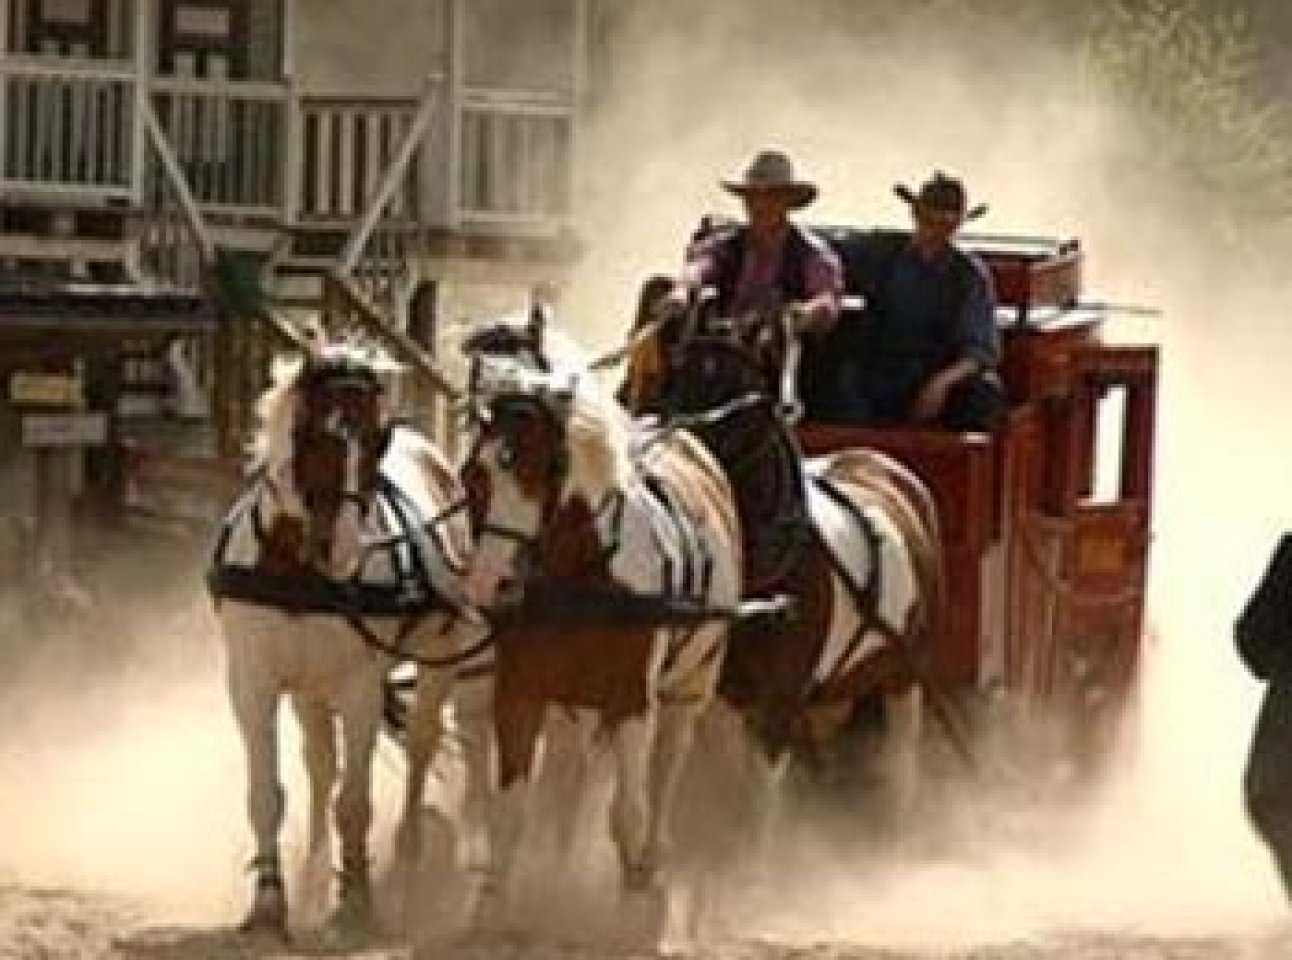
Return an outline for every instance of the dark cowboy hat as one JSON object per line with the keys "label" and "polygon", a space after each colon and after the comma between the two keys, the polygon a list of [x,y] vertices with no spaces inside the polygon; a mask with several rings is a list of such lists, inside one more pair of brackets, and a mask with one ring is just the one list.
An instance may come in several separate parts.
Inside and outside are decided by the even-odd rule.
{"label": "dark cowboy hat", "polygon": [[966,190],[961,180],[937,170],[932,177],[923,183],[918,194],[902,183],[894,186],[894,193],[917,212],[921,211],[957,217],[961,223],[978,219],[988,211],[987,204],[979,204],[969,207]]}
{"label": "dark cowboy hat", "polygon": [[790,158],[783,152],[776,150],[765,150],[758,153],[747,166],[739,179],[725,179],[720,182],[725,190],[741,197],[757,193],[778,193],[787,197],[791,209],[798,209],[808,205],[816,198],[818,191],[815,184],[797,178]]}

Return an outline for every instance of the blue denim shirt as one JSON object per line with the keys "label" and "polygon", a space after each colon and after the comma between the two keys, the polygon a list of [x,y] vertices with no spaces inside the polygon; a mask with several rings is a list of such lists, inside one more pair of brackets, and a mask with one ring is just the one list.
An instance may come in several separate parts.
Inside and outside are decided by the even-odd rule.
{"label": "blue denim shirt", "polygon": [[[904,403],[912,400],[927,379],[938,370],[962,358],[973,358],[985,368],[994,368],[1000,360],[1000,342],[995,320],[995,294],[989,271],[977,257],[950,249],[928,260],[909,245],[897,253],[875,290],[874,302],[867,318],[860,361],[870,393]],[[959,269],[955,259],[964,258]]]}

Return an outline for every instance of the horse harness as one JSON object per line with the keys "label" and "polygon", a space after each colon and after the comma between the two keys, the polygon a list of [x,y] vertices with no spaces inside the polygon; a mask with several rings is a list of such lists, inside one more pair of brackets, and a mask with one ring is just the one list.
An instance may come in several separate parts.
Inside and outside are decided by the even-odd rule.
{"label": "horse harness", "polygon": [[[261,510],[264,493],[280,498],[273,480],[263,471],[222,522],[207,575],[207,587],[217,605],[226,599],[278,610],[291,616],[330,615],[342,618],[368,646],[395,658],[429,668],[445,669],[463,666],[492,644],[488,637],[455,654],[434,658],[422,657],[404,649],[408,639],[433,613],[461,616],[460,609],[435,589],[431,574],[431,557],[437,557],[450,571],[462,572],[447,548],[443,527],[467,505],[460,500],[431,518],[423,518],[413,500],[382,473],[372,497],[360,501],[365,516],[373,507],[386,509],[397,531],[366,545],[355,576],[341,581],[308,567],[283,574],[231,561],[227,554],[234,531],[242,522],[249,522],[258,545],[263,548],[271,541]],[[363,576],[376,554],[385,554],[395,575],[394,583],[374,583]],[[379,637],[364,618],[399,617],[401,622],[392,641]]]}
{"label": "horse harness", "polygon": [[[477,538],[494,537],[516,543],[524,554],[529,572],[525,601],[501,614],[514,619],[543,618],[607,620],[631,623],[669,623],[676,633],[666,664],[671,662],[686,644],[685,636],[706,620],[734,615],[732,611],[706,605],[714,562],[710,549],[678,492],[663,475],[642,470],[640,487],[651,519],[650,528],[659,561],[661,590],[658,594],[639,593],[611,577],[610,567],[623,548],[625,515],[629,495],[621,489],[609,492],[584,515],[599,548],[573,569],[551,570],[544,561],[545,547],[571,533],[563,528],[562,495],[568,463],[562,458],[555,463],[544,498],[539,532],[531,533],[493,522],[478,522],[476,530]],[[677,561],[670,554],[669,543],[676,544]]]}
{"label": "horse harness", "polygon": [[[863,534],[869,554],[873,558],[863,582],[859,582],[837,553],[817,531],[815,535],[833,571],[848,590],[858,612],[858,624],[837,660],[835,670],[843,669],[863,643],[867,634],[875,630],[900,653],[907,653],[903,632],[885,619],[878,608],[883,589],[882,541],[873,523],[863,510],[827,475],[813,474],[806,479],[840,509]],[[813,688],[827,686],[832,677],[827,677],[819,683],[810,680],[805,690],[805,699],[809,698]]]}
{"label": "horse harness", "polygon": [[[845,666],[864,642],[868,633],[876,630],[894,647],[906,655],[902,630],[885,619],[878,608],[883,589],[881,537],[869,517],[826,475],[806,472],[798,442],[788,423],[774,410],[773,418],[753,443],[743,447],[737,455],[719,456],[736,493],[747,554],[745,564],[747,581],[754,592],[775,592],[785,585],[804,548],[815,542],[851,596],[858,613],[858,624],[838,660],[836,670]],[[842,511],[854,527],[860,530],[873,560],[862,581],[858,579],[824,537],[813,520],[809,503],[809,484]],[[747,370],[757,370],[757,363],[740,343],[726,340],[729,355],[738,358]],[[727,417],[723,416],[703,425],[714,433],[714,442],[706,440],[712,450],[721,442],[713,428]],[[806,702],[815,687],[828,685],[829,677],[819,685],[810,678],[802,694]],[[733,412],[748,405],[742,396],[727,404]],[[673,363],[679,369],[686,353],[679,349]],[[676,419],[686,420],[689,416],[681,413]]]}
{"label": "horse harness", "polygon": [[[537,617],[571,621],[575,619],[669,626],[675,631],[664,666],[673,665],[697,628],[708,621],[736,619],[742,615],[739,610],[712,606],[706,600],[711,584],[714,558],[682,496],[664,474],[647,468],[638,456],[636,468],[660,565],[658,594],[640,593],[613,578],[609,568],[622,549],[624,517],[629,493],[623,490],[610,491],[586,514],[599,548],[574,570],[553,571],[544,567],[545,546],[561,537],[562,508],[566,506],[565,488],[570,469],[569,452],[561,447],[547,464],[538,532],[533,533],[472,516],[478,541],[491,536],[519,546],[530,572],[525,600],[500,615],[514,619]],[[557,424],[560,418],[547,402],[528,397],[505,400]],[[513,427],[503,429],[509,462],[521,445]],[[474,463],[486,437],[481,434],[466,462]],[[670,556],[669,543],[677,544],[677,562]]]}

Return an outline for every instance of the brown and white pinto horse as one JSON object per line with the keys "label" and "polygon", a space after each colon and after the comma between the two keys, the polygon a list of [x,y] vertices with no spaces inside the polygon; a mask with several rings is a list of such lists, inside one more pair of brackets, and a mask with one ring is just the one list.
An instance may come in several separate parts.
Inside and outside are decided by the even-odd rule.
{"label": "brown and white pinto horse", "polygon": [[[371,916],[368,844],[372,756],[382,722],[383,682],[392,664],[401,659],[454,664],[460,652],[483,643],[484,627],[466,606],[459,579],[471,544],[465,516],[452,508],[465,498],[456,476],[433,445],[413,429],[391,422],[383,395],[388,365],[354,343],[301,343],[306,356],[280,361],[261,403],[251,481],[220,530],[209,579],[225,644],[228,691],[246,752],[247,810],[255,840],[255,895],[243,928],[286,936],[288,912],[279,841],[285,800],[279,772],[278,706],[288,696],[300,723],[310,794],[306,878],[331,878],[329,806],[340,837],[340,897],[333,921],[348,933],[364,929]],[[398,844],[405,861],[414,860],[419,846],[424,780],[440,736],[440,716],[454,678],[452,669],[425,669],[419,676],[418,695],[405,732],[409,778]],[[333,795],[340,760],[340,789]]]}
{"label": "brown and white pinto horse", "polygon": [[608,737],[616,763],[610,826],[627,895],[651,893],[667,851],[672,800],[697,720],[715,696],[730,621],[740,616],[740,537],[734,500],[722,471],[698,441],[683,432],[652,439],[637,432],[618,405],[584,369],[581,376],[551,369],[537,335],[530,343],[487,335],[476,337],[470,396],[477,420],[475,441],[463,466],[476,542],[467,580],[470,599],[488,613],[495,629],[495,731],[498,739],[499,791],[491,820],[492,859],[480,906],[484,920],[503,907],[539,739],[550,707],[561,707]]}
{"label": "brown and white pinto horse", "polygon": [[798,403],[792,391],[796,348],[787,323],[780,317],[714,318],[698,309],[641,340],[630,361],[625,390],[630,407],[685,422],[690,415],[741,400],[722,421],[696,424],[695,431],[723,465],[735,492],[746,539],[746,596],[772,590],[792,598],[796,616],[780,625],[733,632],[721,682],[722,697],[738,710],[769,757],[795,756],[813,763],[822,759],[860,701],[877,694],[884,698],[889,783],[899,804],[913,799],[927,657],[936,632],[945,594],[936,514],[930,492],[908,468],[877,452],[858,448],[803,462],[792,429]]}

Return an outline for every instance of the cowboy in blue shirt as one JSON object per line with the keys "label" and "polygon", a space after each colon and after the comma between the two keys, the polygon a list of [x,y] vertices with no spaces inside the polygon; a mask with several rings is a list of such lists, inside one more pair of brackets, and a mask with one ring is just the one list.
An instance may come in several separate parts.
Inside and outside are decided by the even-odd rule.
{"label": "cowboy in blue shirt", "polygon": [[955,246],[952,238],[963,223],[984,213],[985,207],[968,208],[965,189],[960,181],[938,172],[915,193],[900,185],[895,192],[911,206],[914,228],[909,232],[876,233],[868,252],[865,285],[866,311],[847,338],[849,357],[840,367],[836,416],[848,422],[871,425],[928,424],[955,430],[990,430],[999,425],[1008,406],[996,368],[1000,359],[1000,343],[995,321],[995,295],[989,271],[979,259]]}

